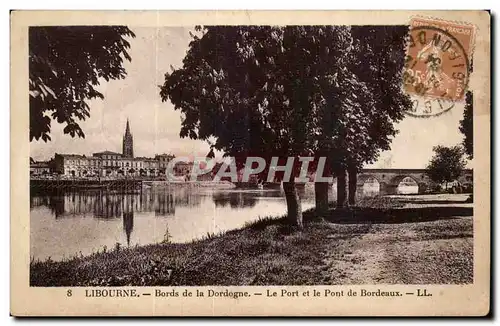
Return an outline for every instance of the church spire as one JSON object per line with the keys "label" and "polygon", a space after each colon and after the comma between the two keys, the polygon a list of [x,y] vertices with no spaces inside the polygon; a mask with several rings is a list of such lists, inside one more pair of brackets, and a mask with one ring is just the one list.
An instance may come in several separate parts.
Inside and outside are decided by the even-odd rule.
{"label": "church spire", "polygon": [[127,117],[126,128],[125,134],[128,135],[130,134],[129,120]]}
{"label": "church spire", "polygon": [[134,157],[133,150],[133,137],[130,131],[129,120],[127,117],[126,129],[123,138],[123,148],[122,152],[124,157],[132,158]]}

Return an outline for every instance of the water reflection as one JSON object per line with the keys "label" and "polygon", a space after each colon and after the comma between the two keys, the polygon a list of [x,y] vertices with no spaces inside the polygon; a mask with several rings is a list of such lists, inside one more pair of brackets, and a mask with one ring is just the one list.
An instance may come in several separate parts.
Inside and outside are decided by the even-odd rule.
{"label": "water reflection", "polygon": [[159,191],[155,192],[151,191],[134,193],[123,193],[104,191],[82,192],[68,192],[60,194],[41,196],[31,196],[30,201],[30,208],[32,209],[40,206],[44,206],[48,207],[57,219],[69,217],[91,215],[95,218],[105,219],[120,218],[126,213],[134,212],[154,212],[156,216],[167,216],[175,214],[175,207],[193,207],[199,205],[201,201],[199,194],[195,194],[186,190],[168,191]]}
{"label": "water reflection", "polygon": [[[163,242],[167,233],[171,242],[185,242],[203,237],[210,233],[216,233],[241,227],[247,223],[263,217],[280,216],[286,213],[286,202],[281,190],[210,190],[184,186],[130,193],[122,193],[106,191],[67,192],[48,195],[33,195],[30,199],[30,255],[36,259],[45,259],[49,257],[58,260],[81,253],[86,255],[106,247],[113,248],[118,244],[130,246]],[[303,211],[314,207],[314,184],[308,184],[299,188]],[[368,195],[371,189],[379,191],[375,181],[373,187],[366,187],[363,192],[359,192],[360,197]],[[329,190],[329,200],[335,200],[336,193],[334,184]]]}
{"label": "water reflection", "polygon": [[169,193],[161,192],[154,196],[150,194],[149,197],[149,202],[154,206],[155,216],[166,216],[175,214],[175,203],[173,194]]}
{"label": "water reflection", "polygon": [[[148,191],[136,193],[122,193],[101,191],[89,192],[72,192],[48,196],[32,196],[30,202],[31,209],[41,206],[49,207],[56,219],[90,215],[95,218],[102,219],[110,219],[122,217],[133,212],[154,212],[156,216],[166,216],[175,215],[176,207],[195,207],[200,205],[202,196],[207,196],[211,198],[216,207],[226,207],[237,208],[254,207],[258,201],[270,198],[282,197],[281,191],[255,191],[251,190],[219,192],[193,192],[180,189],[176,191]],[[299,192],[302,198],[307,196],[302,188]]]}
{"label": "water reflection", "polygon": [[131,234],[133,230],[134,220],[134,212],[132,211],[128,212],[124,212],[123,215],[123,228],[125,232],[127,240],[127,245],[130,246],[130,242]]}
{"label": "water reflection", "polygon": [[[55,260],[71,257],[80,252],[84,255],[106,248],[114,248],[117,243],[130,246],[161,242],[167,232],[171,235],[171,242],[184,242],[203,237],[208,233],[216,233],[241,227],[247,222],[267,216],[280,216],[286,212],[286,203],[281,191],[236,190],[222,191],[197,189],[188,187],[179,187],[160,190],[149,190],[133,193],[120,193],[108,191],[67,192],[48,195],[32,195],[30,199],[30,238],[31,256],[36,259],[45,259],[49,257]],[[304,197],[302,201],[304,210],[312,207],[315,200]]]}
{"label": "water reflection", "polygon": [[280,190],[274,191],[255,191],[250,190],[246,191],[224,192],[217,192],[212,194],[212,199],[216,207],[224,207],[228,206],[232,208],[237,208],[254,207],[259,200],[264,200],[267,198],[274,198],[282,196]]}
{"label": "water reflection", "polygon": [[245,196],[241,193],[233,193],[225,194],[221,193],[219,194],[214,194],[212,199],[216,207],[222,207],[229,206],[233,208],[244,207],[254,207],[257,201],[255,197],[251,197]]}

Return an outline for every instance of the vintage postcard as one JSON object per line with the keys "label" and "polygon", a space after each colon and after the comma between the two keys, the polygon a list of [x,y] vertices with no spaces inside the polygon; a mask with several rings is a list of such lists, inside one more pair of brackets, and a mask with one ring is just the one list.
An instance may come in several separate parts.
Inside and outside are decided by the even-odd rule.
{"label": "vintage postcard", "polygon": [[15,316],[485,316],[490,309],[490,16],[488,11],[121,11],[12,11],[11,16],[11,314]]}

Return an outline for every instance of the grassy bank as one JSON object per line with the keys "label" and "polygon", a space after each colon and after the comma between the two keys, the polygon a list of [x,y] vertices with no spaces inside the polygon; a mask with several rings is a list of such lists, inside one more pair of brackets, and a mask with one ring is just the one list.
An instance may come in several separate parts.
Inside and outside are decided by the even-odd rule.
{"label": "grassy bank", "polygon": [[30,278],[31,286],[112,286],[135,285],[276,285],[406,283],[472,283],[472,208],[465,210],[461,207],[434,210],[428,207],[405,210],[400,201],[388,198],[364,199],[356,209],[339,211],[332,209],[329,216],[325,219],[316,217],[313,209],[304,213],[305,227],[300,232],[284,224],[283,218],[267,218],[250,224],[241,229],[185,244],[164,243],[132,248],[121,248],[61,262],[48,261],[31,263]]}

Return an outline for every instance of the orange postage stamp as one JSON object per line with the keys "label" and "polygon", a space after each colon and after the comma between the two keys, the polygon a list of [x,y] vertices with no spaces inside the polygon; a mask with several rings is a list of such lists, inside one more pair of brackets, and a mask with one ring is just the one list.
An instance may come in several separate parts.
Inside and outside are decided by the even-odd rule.
{"label": "orange postage stamp", "polygon": [[475,30],[474,25],[423,18],[413,18],[410,23],[410,30],[407,51],[405,61],[405,69],[403,77],[404,88],[408,94],[420,96],[428,98],[455,101],[463,100],[472,68],[472,53]]}

